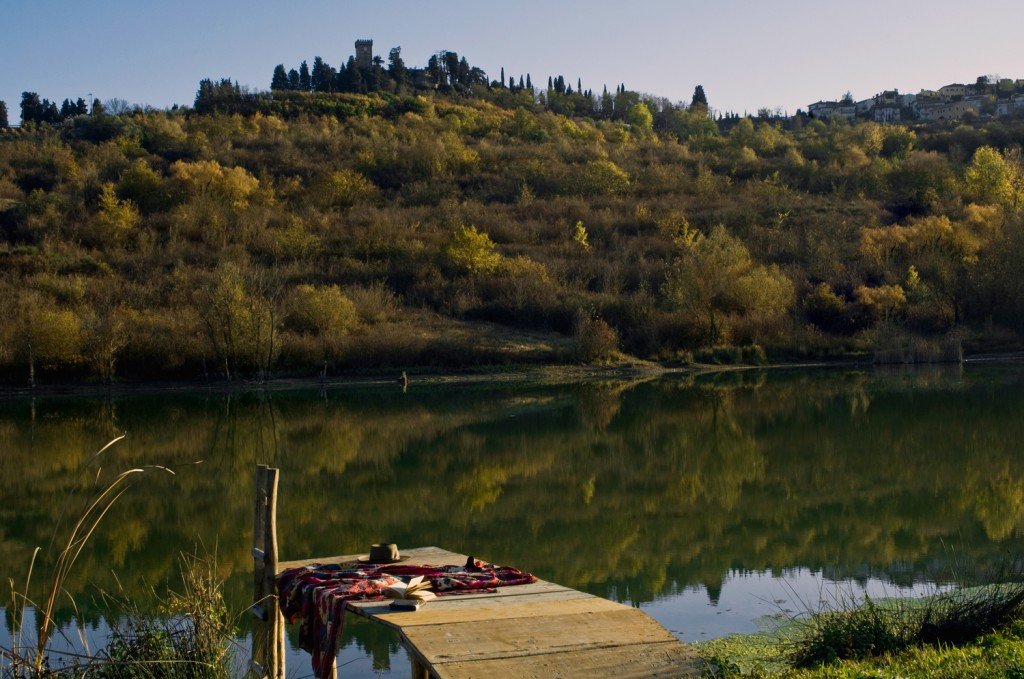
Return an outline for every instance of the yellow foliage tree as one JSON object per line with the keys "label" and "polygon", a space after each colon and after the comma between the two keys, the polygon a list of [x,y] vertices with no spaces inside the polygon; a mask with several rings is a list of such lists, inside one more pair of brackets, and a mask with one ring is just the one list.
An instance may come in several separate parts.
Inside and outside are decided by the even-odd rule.
{"label": "yellow foliage tree", "polygon": [[105,241],[121,242],[135,228],[139,220],[138,210],[132,201],[118,199],[113,184],[108,183],[103,186],[98,202],[99,207],[96,217],[97,224],[100,228],[101,238]]}
{"label": "yellow foliage tree", "polygon": [[472,274],[489,274],[495,272],[500,265],[502,260],[501,255],[495,251],[495,245],[486,233],[478,231],[474,225],[467,226],[463,225],[454,231],[450,241],[445,249],[445,254],[449,263],[456,269],[462,272]]}
{"label": "yellow foliage tree", "polygon": [[259,181],[242,167],[225,168],[215,160],[193,162],[177,161],[171,166],[171,174],[188,196],[196,197],[216,197],[230,202],[233,207],[240,208],[246,205],[250,197],[259,188]]}
{"label": "yellow foliage tree", "polygon": [[340,337],[348,333],[357,325],[358,317],[355,305],[336,285],[320,287],[305,284],[297,286],[293,291],[289,301],[289,324],[297,330],[304,333],[314,335],[318,338],[323,359],[326,360],[330,349],[336,346]]}
{"label": "yellow foliage tree", "polygon": [[50,301],[39,294],[31,292],[21,296],[17,301],[15,308],[19,310],[21,330],[19,334],[20,353],[26,362],[28,369],[30,386],[34,386],[36,381],[36,372],[38,367],[52,368],[74,364],[80,360],[81,344],[81,330],[79,318],[74,312],[68,309],[53,308]]}
{"label": "yellow foliage tree", "polygon": [[723,321],[730,315],[743,315],[756,312],[765,318],[777,317],[786,313],[795,300],[793,283],[775,266],[765,266],[755,263],[741,241],[728,233],[724,226],[719,225],[706,237],[692,230],[676,241],[680,252],[669,272],[663,291],[670,304],[679,310],[689,314],[702,327],[706,340],[712,345],[728,338],[729,329]]}
{"label": "yellow foliage tree", "polygon": [[858,301],[870,310],[877,319],[887,321],[891,320],[905,309],[907,302],[907,297],[903,288],[899,285],[885,285],[874,287],[859,286],[855,292],[855,296]]}

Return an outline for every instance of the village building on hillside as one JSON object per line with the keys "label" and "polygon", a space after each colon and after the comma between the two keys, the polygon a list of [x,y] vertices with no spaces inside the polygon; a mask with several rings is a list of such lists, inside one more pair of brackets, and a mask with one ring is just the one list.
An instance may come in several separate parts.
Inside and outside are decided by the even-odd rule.
{"label": "village building on hillside", "polygon": [[897,90],[886,90],[870,98],[854,102],[848,95],[843,101],[820,101],[808,106],[809,117],[827,122],[838,116],[852,121],[858,118],[884,123],[896,123],[915,120],[932,121],[958,120],[967,114],[981,116],[1024,116],[1024,79],[995,79],[979,78],[976,84],[952,83],[935,90],[923,89],[916,94],[902,94]]}
{"label": "village building on hillside", "polygon": [[980,112],[983,103],[977,98],[975,98],[936,104],[931,104],[920,108],[919,113],[920,119],[928,121],[955,120],[962,118],[967,113],[972,111],[976,113]]}
{"label": "village building on hillside", "polygon": [[1024,93],[1015,95],[1010,99],[1002,99],[997,102],[997,110],[996,115],[1001,117],[1019,115],[1024,115]]}
{"label": "village building on hillside", "polygon": [[877,122],[884,123],[896,123],[901,121],[902,117],[902,112],[900,106],[875,106],[872,110],[873,119]]}
{"label": "village building on hillside", "polygon": [[834,117],[841,117],[853,122],[856,118],[857,112],[857,108],[855,104],[832,101],[828,102],[820,101],[808,107],[808,113],[811,118],[817,119],[825,121],[829,121]]}
{"label": "village building on hillside", "polygon": [[940,96],[948,101],[956,97],[964,97],[968,92],[967,85],[961,84],[951,84],[941,87],[939,91]]}

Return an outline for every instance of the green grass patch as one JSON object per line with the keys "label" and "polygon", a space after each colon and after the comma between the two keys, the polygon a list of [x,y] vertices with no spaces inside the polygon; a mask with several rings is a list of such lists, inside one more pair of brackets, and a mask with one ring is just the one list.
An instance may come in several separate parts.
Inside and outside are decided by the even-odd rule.
{"label": "green grass patch", "polygon": [[693,645],[708,662],[707,675],[713,677],[859,678],[864,677],[1024,677],[1024,586],[1015,584],[964,588],[919,599],[867,600],[861,605],[785,621],[773,629],[758,634],[730,636]]}

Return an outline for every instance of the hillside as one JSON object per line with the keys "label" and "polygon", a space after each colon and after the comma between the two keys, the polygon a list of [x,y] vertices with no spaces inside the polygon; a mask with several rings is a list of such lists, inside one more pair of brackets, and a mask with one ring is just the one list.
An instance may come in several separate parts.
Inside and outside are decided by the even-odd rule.
{"label": "hillside", "polygon": [[716,122],[701,107],[660,109],[657,100],[635,101],[616,118],[598,120],[554,113],[507,89],[446,96],[285,92],[250,94],[209,83],[192,110],[73,115],[59,125],[30,125],[0,134],[0,292],[9,311],[0,321],[0,372],[5,380],[227,378],[391,368],[605,360],[621,352],[652,360],[676,360],[710,347],[758,345],[779,358],[880,350],[923,357],[939,355],[951,336],[971,349],[1021,347],[1024,329],[1022,124],[1014,121],[931,127],[742,119]]}

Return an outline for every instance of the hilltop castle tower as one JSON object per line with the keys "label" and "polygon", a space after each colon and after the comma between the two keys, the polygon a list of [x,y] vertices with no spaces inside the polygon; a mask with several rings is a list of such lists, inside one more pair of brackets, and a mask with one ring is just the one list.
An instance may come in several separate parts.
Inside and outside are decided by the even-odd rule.
{"label": "hilltop castle tower", "polygon": [[370,39],[360,39],[355,42],[355,60],[358,67],[363,68],[371,68],[373,61],[373,55],[372,51],[373,41]]}

